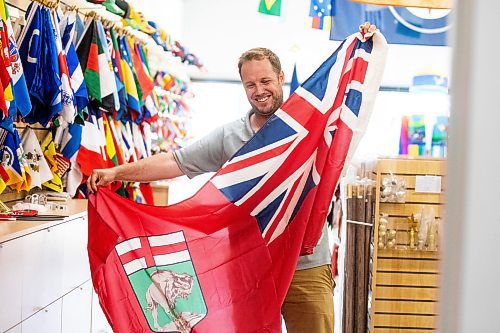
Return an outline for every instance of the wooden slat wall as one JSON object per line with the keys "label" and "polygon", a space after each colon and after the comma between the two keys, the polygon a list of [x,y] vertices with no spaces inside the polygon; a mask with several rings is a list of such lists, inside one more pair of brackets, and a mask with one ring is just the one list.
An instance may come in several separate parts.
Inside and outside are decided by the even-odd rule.
{"label": "wooden slat wall", "polygon": [[[377,333],[424,333],[435,332],[439,297],[439,280],[440,264],[439,253],[435,251],[421,251],[394,249],[379,249],[375,246],[373,266],[371,318],[370,331]],[[376,177],[378,186],[376,197],[376,222],[374,232],[374,239],[378,240],[378,218],[382,212],[389,214],[389,228],[401,231],[408,230],[407,217],[412,214],[419,213],[423,205],[434,207],[436,218],[441,219],[444,213],[444,179],[442,179],[442,194],[415,193],[415,175],[432,175],[445,176],[445,162],[440,159],[381,159],[377,165]],[[405,179],[407,191],[406,196],[406,203],[394,203],[380,202],[380,185],[383,178],[391,173]],[[408,234],[404,232],[398,232],[396,240],[397,246],[408,244]]]}

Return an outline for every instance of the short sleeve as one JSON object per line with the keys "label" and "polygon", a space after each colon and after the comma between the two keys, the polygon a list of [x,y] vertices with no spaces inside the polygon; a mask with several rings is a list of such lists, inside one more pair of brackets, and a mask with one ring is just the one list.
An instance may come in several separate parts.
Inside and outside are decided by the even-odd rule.
{"label": "short sleeve", "polygon": [[224,128],[220,127],[197,141],[172,153],[180,169],[190,178],[192,178],[198,175],[209,172],[214,172],[220,169],[227,159],[224,158]]}

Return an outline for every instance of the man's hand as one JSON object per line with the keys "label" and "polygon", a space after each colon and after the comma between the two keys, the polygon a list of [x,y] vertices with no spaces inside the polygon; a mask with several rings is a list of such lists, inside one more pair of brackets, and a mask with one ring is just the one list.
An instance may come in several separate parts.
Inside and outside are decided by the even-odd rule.
{"label": "man's hand", "polygon": [[91,174],[87,181],[87,188],[90,193],[95,193],[99,186],[106,186],[116,180],[116,172],[115,168],[110,168],[106,169],[94,169]]}
{"label": "man's hand", "polygon": [[359,26],[359,30],[362,36],[366,39],[372,36],[373,34],[377,29],[377,27],[369,22],[365,22],[365,23]]}

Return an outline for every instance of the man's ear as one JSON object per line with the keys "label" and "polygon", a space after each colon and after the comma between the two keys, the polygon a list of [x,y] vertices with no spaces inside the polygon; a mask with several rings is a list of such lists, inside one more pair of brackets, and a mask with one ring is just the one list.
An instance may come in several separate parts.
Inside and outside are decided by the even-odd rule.
{"label": "man's ear", "polygon": [[279,83],[282,87],[284,85],[285,81],[285,76],[283,71],[282,70],[278,76]]}

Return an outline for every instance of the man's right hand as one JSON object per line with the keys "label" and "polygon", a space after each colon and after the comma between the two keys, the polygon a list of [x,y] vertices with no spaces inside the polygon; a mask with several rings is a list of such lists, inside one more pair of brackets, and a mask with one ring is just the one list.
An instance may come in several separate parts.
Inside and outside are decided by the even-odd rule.
{"label": "man's right hand", "polygon": [[98,186],[106,186],[116,180],[116,172],[115,168],[108,168],[106,169],[94,169],[91,174],[87,181],[87,186],[89,193],[93,193],[97,192]]}

